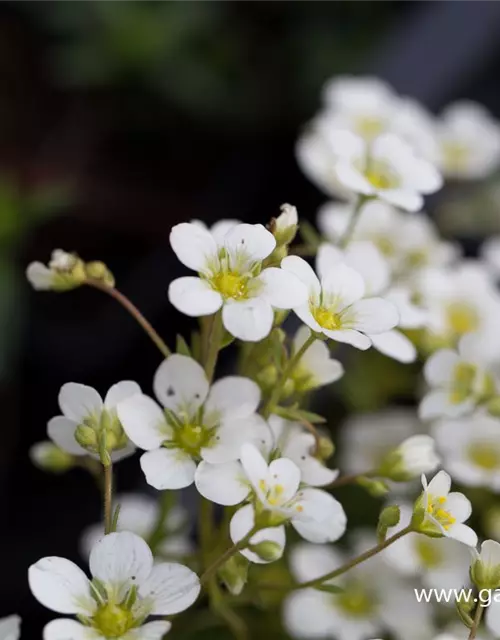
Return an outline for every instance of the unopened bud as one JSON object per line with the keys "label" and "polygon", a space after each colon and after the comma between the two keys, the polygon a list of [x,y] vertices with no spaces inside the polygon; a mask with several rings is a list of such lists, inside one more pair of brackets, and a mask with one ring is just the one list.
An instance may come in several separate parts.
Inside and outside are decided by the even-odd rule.
{"label": "unopened bud", "polygon": [[298,229],[298,215],[296,207],[289,204],[283,204],[281,207],[281,212],[278,218],[272,220],[271,225],[272,232],[276,240],[277,246],[282,246],[290,244],[294,239]]}
{"label": "unopened bud", "polygon": [[95,429],[91,427],[84,424],[79,424],[75,431],[75,438],[78,443],[84,448],[92,452],[96,452],[98,446],[98,442],[97,435]]}
{"label": "unopened bud", "polygon": [[272,562],[279,559],[283,553],[283,547],[275,541],[267,540],[269,541],[264,541],[254,544],[248,546],[249,550],[257,554],[259,558],[267,562]]}
{"label": "unopened bud", "polygon": [[33,463],[42,470],[54,473],[62,473],[72,468],[75,464],[74,457],[50,441],[44,441],[35,444],[31,447],[29,455]]}
{"label": "unopened bud", "polygon": [[470,566],[470,576],[473,583],[477,586],[479,590],[493,590],[500,587],[500,544],[492,540],[487,540],[482,543],[480,553],[475,552],[477,556]]}
{"label": "unopened bud", "polygon": [[318,443],[318,447],[316,453],[316,458],[322,461],[325,461],[332,457],[335,451],[335,446],[333,442],[329,437],[325,436],[320,436]]}
{"label": "unopened bud", "polygon": [[377,471],[377,475],[398,482],[404,482],[420,476],[420,475],[434,470],[439,464],[440,460],[435,451],[435,443],[432,437],[425,435],[416,435],[407,439],[395,449],[389,452],[383,459]]}
{"label": "unopened bud", "polygon": [[366,489],[373,497],[382,497],[388,493],[389,489],[385,482],[381,480],[372,479],[367,477],[362,477],[357,480],[357,484],[362,487]]}
{"label": "unopened bud", "polygon": [[109,287],[113,287],[115,283],[115,279],[112,273],[104,263],[100,261],[93,261],[86,264],[85,266],[87,277],[92,279],[101,281]]}
{"label": "unopened bud", "polygon": [[247,581],[248,574],[249,562],[245,557],[240,554],[235,554],[222,565],[218,571],[218,574],[220,578],[224,583],[229,592],[233,595],[240,595]]}
{"label": "unopened bud", "polygon": [[384,541],[387,535],[388,529],[395,526],[399,524],[400,518],[400,508],[396,505],[392,505],[383,509],[380,514],[378,523],[377,528],[377,538],[379,542]]}

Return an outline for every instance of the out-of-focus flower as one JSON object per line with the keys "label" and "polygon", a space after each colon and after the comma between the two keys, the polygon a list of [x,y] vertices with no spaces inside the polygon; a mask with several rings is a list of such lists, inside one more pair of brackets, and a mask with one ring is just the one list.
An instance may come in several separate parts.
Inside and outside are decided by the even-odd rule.
{"label": "out-of-focus flower", "polygon": [[500,279],[500,236],[494,236],[487,239],[483,244],[481,248],[481,256],[484,262],[494,279]]}
{"label": "out-of-focus flower", "polygon": [[56,249],[52,251],[51,259],[47,266],[40,262],[33,262],[28,265],[26,272],[27,278],[35,290],[46,290],[65,291],[78,287],[85,281],[86,277],[85,267],[83,261],[73,254],[64,251],[60,249]]}
{"label": "out-of-focus flower", "polygon": [[340,264],[323,276],[321,282],[307,262],[296,256],[289,256],[282,261],[282,269],[294,273],[307,287],[309,301],[293,309],[300,319],[314,331],[334,340],[347,343],[365,351],[371,346],[370,334],[384,333],[398,324],[398,312],[393,304],[380,298],[363,298],[365,291],[364,279],[353,269],[344,264]]}
{"label": "out-of-focus flower", "polygon": [[435,443],[433,438],[424,434],[419,435],[414,435],[405,440],[383,458],[377,470],[377,475],[398,482],[405,482],[420,476],[424,473],[428,473],[433,471],[440,465],[440,459],[435,450]]}
{"label": "out-of-focus flower", "polygon": [[470,502],[462,493],[456,492],[450,493],[451,481],[450,475],[443,470],[436,474],[429,484],[423,474],[422,477],[423,492],[414,505],[412,523],[416,531],[432,537],[448,537],[459,541],[474,548],[477,544],[477,536],[473,529],[462,523],[470,517],[472,511]]}
{"label": "out-of-focus flower", "polygon": [[21,631],[21,618],[17,615],[11,615],[0,619],[0,640],[19,640]]}
{"label": "out-of-focus flower", "polygon": [[62,473],[72,468],[75,464],[75,457],[59,447],[50,441],[44,441],[34,444],[30,449],[29,455],[33,463],[42,470],[54,473]]}
{"label": "out-of-focus flower", "polygon": [[473,550],[473,560],[471,564],[470,575],[473,582],[480,590],[496,589],[500,587],[500,543],[493,540],[487,540],[482,542],[479,552]]}
{"label": "out-of-focus flower", "polygon": [[126,432],[135,444],[146,451],[141,457],[140,464],[149,484],[158,489],[179,489],[190,485],[193,481],[197,464],[201,459],[216,464],[238,459],[242,443],[254,442],[265,449],[271,447],[272,437],[268,425],[256,411],[262,397],[258,385],[250,379],[238,376],[229,376],[219,380],[210,386],[203,369],[194,359],[174,353],[162,363],[155,374],[153,385],[155,394],[162,406],[146,395],[136,395],[119,404],[118,414]]}
{"label": "out-of-focus flower", "polygon": [[439,147],[439,165],[444,174],[448,177],[464,179],[481,179],[490,176],[500,164],[500,125],[483,106],[473,102],[463,101],[449,106],[443,113],[437,127],[437,132]]}
{"label": "out-of-focus flower", "polygon": [[181,262],[198,273],[200,277],[181,277],[170,283],[168,293],[170,302],[184,314],[196,317],[214,314],[222,307],[222,320],[225,328],[231,335],[246,341],[260,341],[270,333],[274,317],[273,308],[288,309],[303,303],[307,297],[307,290],[297,278],[281,269],[272,267],[262,269],[263,260],[272,253],[276,245],[275,237],[261,225],[240,224],[232,227],[224,236],[221,246],[210,232],[196,224],[182,223],[173,227],[170,237],[172,248]]}
{"label": "out-of-focus flower", "polygon": [[58,613],[76,615],[82,622],[63,617],[48,623],[44,629],[44,639],[49,640],[60,640],[64,638],[103,640],[110,638],[125,640],[160,640],[172,625],[167,621],[157,621],[143,624],[149,615],[171,615],[187,609],[197,598],[201,587],[197,575],[183,565],[172,563],[163,563],[153,566],[153,556],[146,542],[130,531],[110,534],[100,539],[93,548],[90,557],[90,570],[93,577],[91,582],[79,567],[65,558],[55,557],[43,558],[29,568],[29,585],[33,594],[41,604]]}
{"label": "out-of-focus flower", "polygon": [[[343,376],[344,370],[342,364],[337,360],[331,357],[328,347],[323,341],[316,340],[306,351],[301,358],[291,377],[294,384],[294,391],[301,393],[335,382]],[[297,353],[309,337],[311,333],[309,327],[303,326],[296,333],[293,342],[293,353]]]}
{"label": "out-of-focus flower", "polygon": [[472,415],[454,420],[441,421],[434,425],[433,432],[435,436],[438,448],[443,457],[443,464],[456,481],[467,486],[484,487],[496,493],[500,492],[500,441],[499,436],[500,420],[479,411]]}

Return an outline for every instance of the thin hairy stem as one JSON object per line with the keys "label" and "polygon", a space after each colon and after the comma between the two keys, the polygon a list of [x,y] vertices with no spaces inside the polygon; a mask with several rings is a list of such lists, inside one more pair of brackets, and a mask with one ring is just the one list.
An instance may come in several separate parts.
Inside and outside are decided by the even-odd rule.
{"label": "thin hairy stem", "polygon": [[344,233],[339,240],[338,245],[341,249],[345,249],[349,243],[353,235],[363,206],[367,200],[366,196],[359,196],[353,211],[351,215],[349,220],[348,225]]}
{"label": "thin hairy stem", "polygon": [[238,542],[230,547],[210,565],[200,578],[200,582],[203,584],[207,582],[227,560],[244,548],[248,545],[251,539],[259,529],[258,527],[253,527],[247,535]]}
{"label": "thin hairy stem", "polygon": [[204,366],[206,375],[209,382],[211,382],[214,375],[220,348],[223,332],[222,316],[220,311],[215,314],[212,317],[209,329],[206,333],[205,340],[204,351],[205,355],[204,360]]}
{"label": "thin hairy stem", "polygon": [[109,464],[104,466],[104,516],[105,534],[108,534],[112,532],[113,524],[112,501],[113,483],[113,467],[111,461]]}
{"label": "thin hairy stem", "polygon": [[480,624],[484,611],[486,607],[479,603],[476,609],[473,624],[471,628],[469,633],[468,640],[475,640]]}

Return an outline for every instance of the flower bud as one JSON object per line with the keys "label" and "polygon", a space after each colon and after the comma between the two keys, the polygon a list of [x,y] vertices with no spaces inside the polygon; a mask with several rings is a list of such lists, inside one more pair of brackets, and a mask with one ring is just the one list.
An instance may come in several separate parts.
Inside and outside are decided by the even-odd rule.
{"label": "flower bud", "polygon": [[283,547],[275,541],[267,540],[248,546],[249,550],[255,553],[263,560],[267,562],[271,562],[277,560],[282,556],[283,552]]}
{"label": "flower bud", "polygon": [[380,514],[377,529],[377,537],[380,542],[386,539],[388,529],[392,527],[397,526],[400,520],[400,510],[399,506],[395,505],[391,505],[383,509]]}
{"label": "flower bud", "polygon": [[389,490],[387,484],[383,481],[370,478],[366,477],[362,477],[357,480],[357,484],[365,489],[374,497],[381,497],[387,494]]}
{"label": "flower bud", "polygon": [[75,466],[74,456],[61,449],[53,443],[49,441],[45,441],[34,444],[31,448],[29,454],[32,461],[36,466],[45,471],[56,473],[62,473],[70,469]]}
{"label": "flower bud", "polygon": [[480,553],[474,550],[475,556],[470,568],[470,574],[472,582],[481,590],[488,590],[500,588],[500,544],[492,540],[487,540],[482,543]]}
{"label": "flower bud", "polygon": [[85,266],[87,277],[96,280],[102,281],[106,286],[113,287],[115,283],[115,279],[112,273],[104,263],[100,261],[93,261],[86,264]]}
{"label": "flower bud", "polygon": [[432,437],[425,435],[416,435],[407,439],[395,449],[389,452],[382,461],[377,471],[377,475],[398,482],[405,482],[417,477],[424,473],[432,471],[439,465],[440,460],[435,451],[435,444]]}
{"label": "flower bud", "polygon": [[80,424],[76,429],[75,434],[75,438],[78,443],[84,448],[92,452],[96,452],[98,448],[98,443],[97,434],[94,428],[90,426],[84,424]]}
{"label": "flower bud", "polygon": [[83,262],[77,255],[66,252],[60,249],[57,249],[52,252],[51,259],[47,266],[40,262],[32,262],[28,267],[26,271],[26,275],[33,287],[37,290],[43,290],[66,291],[76,288],[85,282],[86,279],[85,266]]}
{"label": "flower bud", "polygon": [[281,207],[281,212],[279,216],[271,221],[270,229],[274,236],[278,247],[285,246],[291,243],[295,237],[298,229],[298,215],[296,207],[288,204],[283,204]]}
{"label": "flower bud", "polygon": [[325,461],[332,457],[335,451],[335,446],[333,442],[329,437],[325,436],[320,436],[318,443],[318,447],[316,451],[315,457],[320,460]]}
{"label": "flower bud", "polygon": [[240,595],[247,581],[248,574],[249,562],[245,557],[240,554],[235,554],[220,567],[218,574],[220,578],[224,583],[229,592],[233,595]]}

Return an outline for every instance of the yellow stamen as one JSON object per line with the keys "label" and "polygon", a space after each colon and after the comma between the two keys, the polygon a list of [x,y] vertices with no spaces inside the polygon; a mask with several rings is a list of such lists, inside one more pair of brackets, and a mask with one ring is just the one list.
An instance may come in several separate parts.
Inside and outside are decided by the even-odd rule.
{"label": "yellow stamen", "polygon": [[331,310],[324,307],[317,307],[315,308],[311,308],[311,312],[313,316],[320,326],[325,329],[330,330],[337,330],[341,328],[342,324],[341,319],[339,314],[336,314]]}

